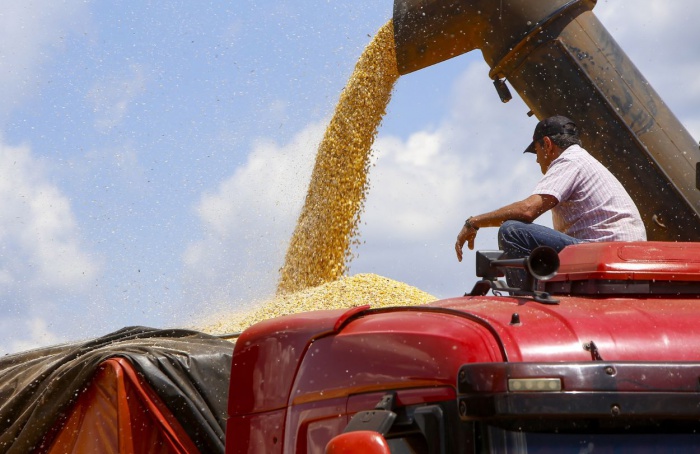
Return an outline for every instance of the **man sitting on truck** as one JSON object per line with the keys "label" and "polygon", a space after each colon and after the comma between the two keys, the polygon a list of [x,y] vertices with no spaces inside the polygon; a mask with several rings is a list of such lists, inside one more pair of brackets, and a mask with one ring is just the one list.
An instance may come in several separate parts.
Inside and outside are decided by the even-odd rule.
{"label": "man sitting on truck", "polygon": [[[455,245],[458,261],[462,260],[463,244],[467,243],[470,250],[474,248],[474,240],[479,228],[500,226],[498,237],[499,248],[505,253],[503,258],[525,258],[535,248],[543,245],[552,247],[558,252],[569,245],[585,242],[620,241],[646,241],[646,232],[638,209],[622,185],[611,172],[582,148],[576,125],[573,121],[563,116],[553,116],[540,121],[535,128],[532,142],[524,152],[536,154],[543,176],[529,197],[487,213],[469,217],[459,233]],[[542,214],[551,209],[554,229],[532,223]],[[506,276],[511,287],[521,287],[524,272],[508,272]]]}

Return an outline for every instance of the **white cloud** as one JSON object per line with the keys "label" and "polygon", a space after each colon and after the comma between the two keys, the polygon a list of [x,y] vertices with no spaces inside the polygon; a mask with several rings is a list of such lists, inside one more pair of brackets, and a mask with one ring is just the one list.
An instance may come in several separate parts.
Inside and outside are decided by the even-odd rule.
{"label": "white cloud", "polygon": [[370,188],[367,199],[377,210],[367,210],[362,218],[368,226],[362,229],[363,232],[369,230],[379,237],[399,239],[408,239],[430,236],[441,230],[441,218],[431,215],[426,216],[426,210],[444,211],[446,207],[453,205],[459,193],[459,173],[452,171],[460,165],[459,157],[445,151],[442,131],[430,132],[421,131],[411,135],[406,142],[394,137],[379,137],[374,148],[375,164],[370,170]]}
{"label": "white cloud", "polygon": [[700,10],[700,6],[695,0],[676,0],[672,2],[660,2],[652,0],[604,0],[598,2],[594,9],[594,13],[604,22],[611,33],[618,39],[627,39],[632,37],[639,42],[660,42],[664,41],[663,37],[673,36],[678,30],[679,25],[690,23]]}
{"label": "white cloud", "polygon": [[41,343],[24,325],[28,318],[34,326],[42,320],[58,317],[61,312],[60,301],[68,297],[76,300],[88,294],[91,284],[100,274],[100,265],[85,251],[69,201],[54,184],[49,181],[41,161],[35,158],[27,146],[14,147],[0,142],[0,198],[2,205],[0,212],[0,308],[3,314],[3,327],[0,339],[0,349],[7,348],[8,342]]}
{"label": "white cloud", "polygon": [[14,147],[4,144],[0,144],[0,198],[3,202],[3,208],[0,212],[0,240],[5,244],[13,244],[14,258],[6,257],[16,263],[20,258],[24,265],[12,271],[17,279],[30,269],[33,280],[36,284],[50,288],[71,289],[95,277],[99,269],[81,249],[76,222],[71,210],[70,203],[57,187],[48,181],[40,161],[34,158],[27,146]]}
{"label": "white cloud", "polygon": [[203,239],[189,246],[184,256],[188,300],[214,304],[228,304],[238,301],[248,301],[269,296],[275,291],[278,269],[282,266],[287,246],[306,194],[316,151],[325,125],[311,124],[299,133],[287,144],[282,146],[269,141],[260,141],[254,144],[246,162],[229,178],[221,183],[214,192],[204,194],[196,208],[197,214],[203,226]]}

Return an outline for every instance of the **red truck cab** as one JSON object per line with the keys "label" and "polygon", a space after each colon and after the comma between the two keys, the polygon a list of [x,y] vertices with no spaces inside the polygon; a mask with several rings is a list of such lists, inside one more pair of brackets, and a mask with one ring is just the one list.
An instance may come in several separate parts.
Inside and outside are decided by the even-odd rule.
{"label": "red truck cab", "polygon": [[248,328],[237,341],[233,356],[226,453],[372,452],[413,453],[561,452],[682,452],[700,449],[700,329],[700,243],[645,242],[641,243],[593,243],[567,247],[557,256],[544,259],[560,262],[558,274],[542,276],[536,259],[525,259],[520,266],[530,270],[530,288],[510,289],[498,278],[505,264],[495,251],[477,254],[477,273],[482,278],[467,295],[425,305],[374,309],[365,306],[344,310],[309,312],[265,321]]}

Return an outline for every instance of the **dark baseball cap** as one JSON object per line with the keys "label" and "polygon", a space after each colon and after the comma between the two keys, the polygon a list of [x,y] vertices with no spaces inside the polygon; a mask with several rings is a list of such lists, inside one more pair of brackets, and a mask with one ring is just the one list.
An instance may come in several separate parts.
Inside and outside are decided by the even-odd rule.
{"label": "dark baseball cap", "polygon": [[531,153],[536,154],[535,143],[545,137],[550,136],[554,136],[560,134],[578,135],[578,131],[574,122],[566,117],[557,115],[541,120],[536,127],[533,136],[533,140],[523,153]]}

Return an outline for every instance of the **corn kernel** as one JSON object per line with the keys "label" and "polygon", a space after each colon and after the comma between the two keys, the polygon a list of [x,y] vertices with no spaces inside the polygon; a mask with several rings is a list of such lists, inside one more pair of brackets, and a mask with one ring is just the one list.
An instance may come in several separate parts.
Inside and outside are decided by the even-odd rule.
{"label": "corn kernel", "polygon": [[225,316],[218,315],[211,320],[202,322],[204,326],[197,329],[212,334],[222,334],[240,332],[255,323],[275,317],[315,310],[340,309],[366,305],[374,307],[406,306],[423,304],[434,301],[435,297],[412,286],[384,277],[373,274],[360,274],[353,276],[344,276],[331,282],[292,293],[279,294],[273,299],[246,313],[229,314]]}
{"label": "corn kernel", "polygon": [[358,226],[369,184],[368,175],[373,143],[398,75],[393,36],[393,24],[390,20],[380,30],[361,56],[341,96],[332,119],[319,146],[308,192],[282,267],[276,297],[251,311],[223,316],[219,314],[203,325],[202,331],[217,334],[240,332],[253,324],[270,318],[315,310],[337,309],[368,305],[376,307],[416,305],[435,301],[435,297],[416,288],[375,274],[361,274],[351,277],[347,276],[349,264],[354,257],[351,246],[360,244]]}

